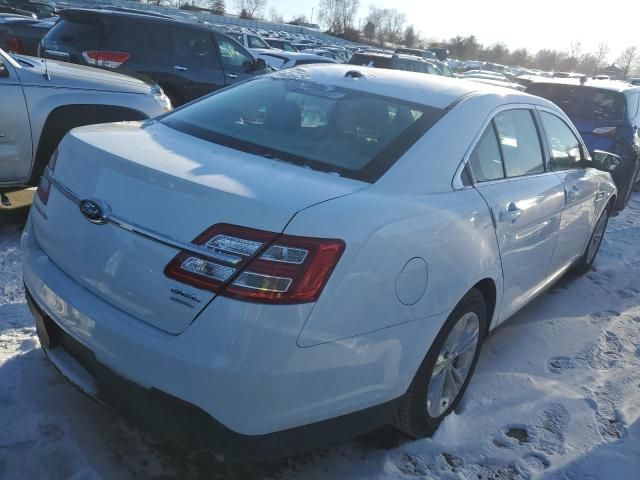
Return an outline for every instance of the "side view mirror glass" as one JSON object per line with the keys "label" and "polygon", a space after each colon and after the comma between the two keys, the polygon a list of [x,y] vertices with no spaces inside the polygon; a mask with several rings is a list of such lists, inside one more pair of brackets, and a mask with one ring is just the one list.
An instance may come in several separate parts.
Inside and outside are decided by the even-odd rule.
{"label": "side view mirror glass", "polygon": [[592,162],[594,167],[601,170],[610,172],[612,173],[616,171],[621,167],[623,162],[620,156],[612,153],[599,150],[594,150],[592,157]]}
{"label": "side view mirror glass", "polygon": [[255,62],[255,67],[253,67],[257,70],[265,69],[267,68],[267,64],[266,61],[262,58],[257,58]]}

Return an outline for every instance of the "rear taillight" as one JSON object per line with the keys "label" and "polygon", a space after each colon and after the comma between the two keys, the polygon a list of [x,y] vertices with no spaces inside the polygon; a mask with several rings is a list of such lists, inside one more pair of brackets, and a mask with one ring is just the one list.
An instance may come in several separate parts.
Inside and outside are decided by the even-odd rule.
{"label": "rear taillight", "polygon": [[280,234],[225,224],[218,224],[204,232],[191,242],[212,255],[182,251],[164,268],[165,275],[180,282],[230,297],[266,303],[303,303],[316,301],[345,248],[344,241],[332,239],[321,239]]}
{"label": "rear taillight", "polygon": [[600,128],[595,128],[592,132],[593,134],[598,136],[610,138],[614,138],[615,137],[617,132],[617,128],[615,127],[598,127]]}
{"label": "rear taillight", "polygon": [[51,186],[51,181],[49,175],[53,173],[57,160],[58,154],[58,150],[56,149],[51,157],[47,168],[49,173],[48,175],[46,170],[44,171],[40,181],[36,193],[43,205],[46,205],[48,202]]}
{"label": "rear taillight", "polygon": [[10,52],[21,54],[25,53],[23,45],[21,40],[18,36],[11,34],[7,35],[5,40],[7,49]]}
{"label": "rear taillight", "polygon": [[107,51],[97,51],[88,51],[82,52],[83,57],[89,65],[109,68],[114,69],[119,67],[129,59],[131,55],[125,52]]}

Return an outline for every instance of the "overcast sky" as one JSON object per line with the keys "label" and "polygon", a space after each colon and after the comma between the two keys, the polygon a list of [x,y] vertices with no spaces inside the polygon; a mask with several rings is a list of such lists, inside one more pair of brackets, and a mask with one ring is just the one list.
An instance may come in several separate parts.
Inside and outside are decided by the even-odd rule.
{"label": "overcast sky", "polygon": [[[425,39],[448,39],[456,35],[475,35],[482,44],[503,42],[512,49],[524,46],[533,52],[543,48],[568,49],[570,42],[581,41],[583,51],[594,50],[601,41],[609,43],[611,51],[609,60],[614,61],[620,52],[628,46],[635,45],[640,46],[640,7],[635,0],[610,0],[600,3],[605,8],[595,8],[596,2],[588,0],[530,0],[526,1],[510,0],[446,0],[377,0],[372,2],[361,0],[359,16],[364,18],[371,4],[381,8],[395,8],[406,13],[409,23],[413,23]],[[267,0],[266,14],[271,6],[283,13],[286,21],[295,14],[304,14],[309,18],[314,7],[314,20],[317,24],[317,0]]]}

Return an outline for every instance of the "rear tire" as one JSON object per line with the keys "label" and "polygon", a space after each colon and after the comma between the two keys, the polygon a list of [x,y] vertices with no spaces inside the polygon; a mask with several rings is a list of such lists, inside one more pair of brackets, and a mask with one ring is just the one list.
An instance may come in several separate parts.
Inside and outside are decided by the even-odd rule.
{"label": "rear tire", "polygon": [[624,209],[628,205],[630,198],[635,186],[635,181],[637,176],[640,171],[640,161],[636,161],[636,166],[631,175],[630,180],[626,189],[624,193],[620,195],[618,203],[616,207],[620,211]]}
{"label": "rear tire", "polygon": [[577,274],[582,275],[590,271],[594,262],[602,242],[608,223],[608,222],[612,207],[609,203],[602,213],[591,235],[585,251],[583,255],[573,269]]}
{"label": "rear tire", "polygon": [[[425,357],[399,407],[396,419],[396,426],[406,434],[418,438],[432,435],[446,416],[450,414],[458,405],[470,381],[476,366],[488,326],[486,301],[482,293],[474,288],[459,302],[441,329]],[[457,342],[453,337],[459,333]]]}

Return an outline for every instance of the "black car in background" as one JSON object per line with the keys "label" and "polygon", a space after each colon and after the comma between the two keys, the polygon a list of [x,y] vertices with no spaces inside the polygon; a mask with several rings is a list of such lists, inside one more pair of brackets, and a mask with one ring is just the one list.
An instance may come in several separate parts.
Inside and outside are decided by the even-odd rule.
{"label": "black car in background", "polygon": [[634,185],[640,178],[640,87],[623,82],[602,80],[570,79],[549,79],[542,81],[535,81],[528,86],[526,92],[548,99],[560,107],[572,121],[580,133],[591,154],[596,150],[614,153],[620,157],[622,164],[611,174],[619,190],[617,208],[622,209],[627,205]]}
{"label": "black car in background", "polygon": [[40,20],[27,17],[15,17],[11,18],[0,18],[0,48],[8,52],[33,56],[37,56],[39,43],[44,36],[55,23],[55,19]]}
{"label": "black car in background", "polygon": [[110,10],[86,9],[65,9],[60,14],[60,19],[41,41],[40,56],[90,66],[149,77],[162,87],[175,107],[216,90],[254,75],[264,73],[271,70],[262,59],[257,59],[233,39],[207,26],[174,19],[142,14]]}

